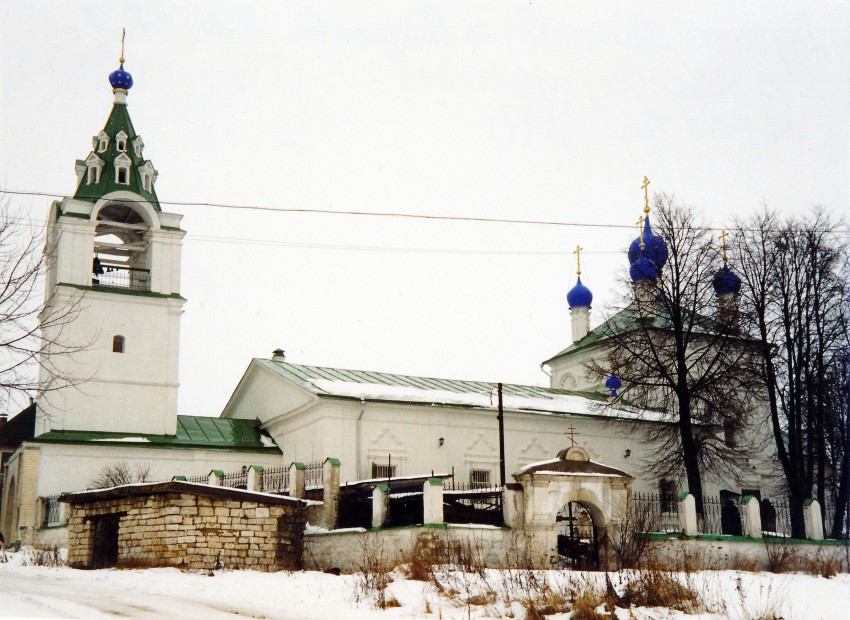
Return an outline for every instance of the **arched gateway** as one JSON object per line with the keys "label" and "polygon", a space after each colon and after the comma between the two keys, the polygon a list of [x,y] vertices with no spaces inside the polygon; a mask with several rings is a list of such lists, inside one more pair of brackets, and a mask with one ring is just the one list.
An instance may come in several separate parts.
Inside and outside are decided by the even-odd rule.
{"label": "arched gateway", "polygon": [[551,566],[582,569],[605,569],[608,565],[607,527],[619,521],[626,513],[630,500],[633,477],[623,471],[592,461],[584,448],[574,446],[558,453],[555,459],[531,464],[514,474],[521,497],[513,526],[523,529],[526,539],[526,546],[536,556]]}

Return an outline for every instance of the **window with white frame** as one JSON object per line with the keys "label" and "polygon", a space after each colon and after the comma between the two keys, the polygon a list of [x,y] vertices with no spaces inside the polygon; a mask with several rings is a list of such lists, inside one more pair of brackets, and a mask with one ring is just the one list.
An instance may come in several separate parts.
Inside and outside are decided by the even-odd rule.
{"label": "window with white frame", "polygon": [[150,191],[150,175],[144,172],[141,173],[142,186],[145,191]]}
{"label": "window with white frame", "polygon": [[125,152],[126,150],[126,140],[124,139],[117,139],[116,142],[116,147],[117,151],[121,152]]}
{"label": "window with white frame", "polygon": [[101,137],[98,142],[98,152],[102,153],[103,152],[107,150],[108,144],[108,138],[104,137]]}
{"label": "window with white frame", "polygon": [[87,184],[89,185],[98,183],[100,174],[100,166],[90,166],[87,170]]}
{"label": "window with white frame", "polygon": [[491,474],[490,470],[484,469],[472,469],[470,472],[469,482],[471,488],[487,488],[491,486]]}
{"label": "window with white frame", "polygon": [[117,166],[116,169],[116,183],[125,184],[129,184],[129,175],[130,171],[128,166]]}
{"label": "window with white frame", "polygon": [[372,478],[391,478],[397,476],[397,465],[382,464],[376,463],[372,463]]}

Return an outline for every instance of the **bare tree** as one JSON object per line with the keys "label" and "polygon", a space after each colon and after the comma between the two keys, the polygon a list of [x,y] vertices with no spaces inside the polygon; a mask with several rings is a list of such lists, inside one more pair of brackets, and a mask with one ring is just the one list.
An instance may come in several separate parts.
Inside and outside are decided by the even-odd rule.
{"label": "bare tree", "polygon": [[123,461],[104,466],[96,477],[91,480],[89,484],[94,488],[109,488],[134,483],[147,482],[150,474],[150,467],[148,464],[138,463],[131,465]]}
{"label": "bare tree", "polygon": [[[649,469],[663,477],[678,477],[684,471],[690,493],[695,497],[697,512],[703,515],[703,476],[708,472],[737,477],[744,450],[743,435],[736,433],[746,422],[751,406],[746,375],[740,371],[749,352],[748,342],[739,332],[734,308],[718,303],[712,283],[722,263],[716,241],[691,208],[684,206],[668,196],[662,195],[655,198],[654,233],[666,243],[667,263],[654,277],[630,284],[622,309],[600,327],[611,355],[611,361],[622,382],[621,400],[644,408],[662,410],[669,424],[640,425],[649,440],[661,447]],[[603,360],[596,360],[589,369],[597,376],[604,377],[612,370]]]}
{"label": "bare tree", "polygon": [[822,209],[814,209],[808,217],[783,220],[768,210],[739,224],[741,239],[734,246],[743,281],[744,310],[742,317],[750,331],[758,340],[758,355],[753,370],[768,398],[774,441],[789,493],[792,533],[796,538],[804,535],[803,502],[814,494],[823,506],[833,502],[836,507],[834,534],[840,531],[848,500],[847,461],[847,366],[848,332],[845,301],[847,297],[848,253],[839,233],[840,229]]}
{"label": "bare tree", "polygon": [[53,249],[45,243],[42,229],[35,227],[26,216],[12,211],[7,201],[0,204],[0,389],[7,402],[23,404],[23,396],[31,397],[67,387],[76,383],[58,370],[56,364],[61,357],[73,354],[89,346],[89,342],[72,342],[68,337],[66,327],[78,316],[79,302],[56,302],[49,291],[43,295],[45,267]]}

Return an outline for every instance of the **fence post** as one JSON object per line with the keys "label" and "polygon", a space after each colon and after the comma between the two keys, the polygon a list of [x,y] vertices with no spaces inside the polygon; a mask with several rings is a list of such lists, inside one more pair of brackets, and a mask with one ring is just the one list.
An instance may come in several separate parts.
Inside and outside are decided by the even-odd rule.
{"label": "fence post", "polygon": [[697,517],[695,499],[690,493],[684,491],[678,494],[679,504],[679,512],[680,526],[683,534],[689,536],[698,534]]}
{"label": "fence post", "polygon": [[372,500],[372,527],[377,528],[381,527],[386,523],[387,513],[387,501],[390,490],[388,485],[384,484],[379,484],[373,489]]}
{"label": "fence post", "polygon": [[523,527],[523,486],[517,483],[508,483],[502,488],[503,500],[503,522],[507,526],[515,529]]}
{"label": "fence post", "polygon": [[248,467],[246,487],[248,491],[258,492],[262,491],[262,475],[264,468],[258,465],[252,465]]}
{"label": "fence post", "polygon": [[221,486],[224,474],[222,470],[210,470],[208,484],[212,486]]}
{"label": "fence post", "polygon": [[743,534],[748,537],[755,538],[762,538],[762,528],[760,508],[760,502],[755,496],[746,496],[742,499],[743,509]]}
{"label": "fence post", "polygon": [[330,457],[323,462],[323,498],[324,526],[331,530],[336,528],[338,515],[338,503],[340,491],[340,460]]}
{"label": "fence post", "polygon": [[289,495],[294,498],[303,499],[305,496],[305,476],[306,464],[299,462],[294,462],[290,465],[289,476]]}
{"label": "fence post", "polygon": [[803,506],[805,532],[806,538],[810,540],[824,540],[824,534],[821,508],[818,501],[814,499],[806,499]]}
{"label": "fence post", "polygon": [[441,479],[432,477],[427,479],[423,484],[423,524],[440,524],[444,523],[443,495],[443,484]]}
{"label": "fence post", "polygon": [[[70,520],[71,508],[71,504],[68,502],[62,502],[60,505],[60,522],[64,524],[68,524]],[[61,494],[62,496],[71,494],[69,492],[62,492]]]}

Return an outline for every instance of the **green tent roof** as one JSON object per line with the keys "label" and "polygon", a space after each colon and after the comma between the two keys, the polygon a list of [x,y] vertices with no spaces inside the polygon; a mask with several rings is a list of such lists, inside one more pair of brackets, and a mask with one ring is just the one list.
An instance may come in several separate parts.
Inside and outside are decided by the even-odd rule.
{"label": "green tent roof", "polygon": [[[152,204],[157,211],[161,211],[153,184],[150,191],[143,189],[141,177],[138,168],[146,163],[145,159],[137,155],[132,145],[133,141],[138,137],[133,126],[126,104],[115,103],[103,130],[109,137],[109,143],[107,149],[103,152],[92,152],[106,163],[97,183],[88,184],[87,174],[83,175],[78,185],[74,198],[91,202],[95,202],[108,193],[116,191],[127,191],[135,193]],[[124,153],[132,160],[128,184],[117,184],[114,164],[115,160],[122,152],[117,150],[116,136],[122,129],[127,136],[127,144]],[[85,163],[82,159],[77,163]]]}
{"label": "green tent roof", "polygon": [[157,435],[130,433],[65,430],[53,430],[37,437],[32,441],[50,443],[94,443],[135,447],[194,449],[219,449],[237,451],[253,451],[281,453],[274,441],[261,429],[259,420],[217,418],[193,416],[177,416],[177,435]]}

